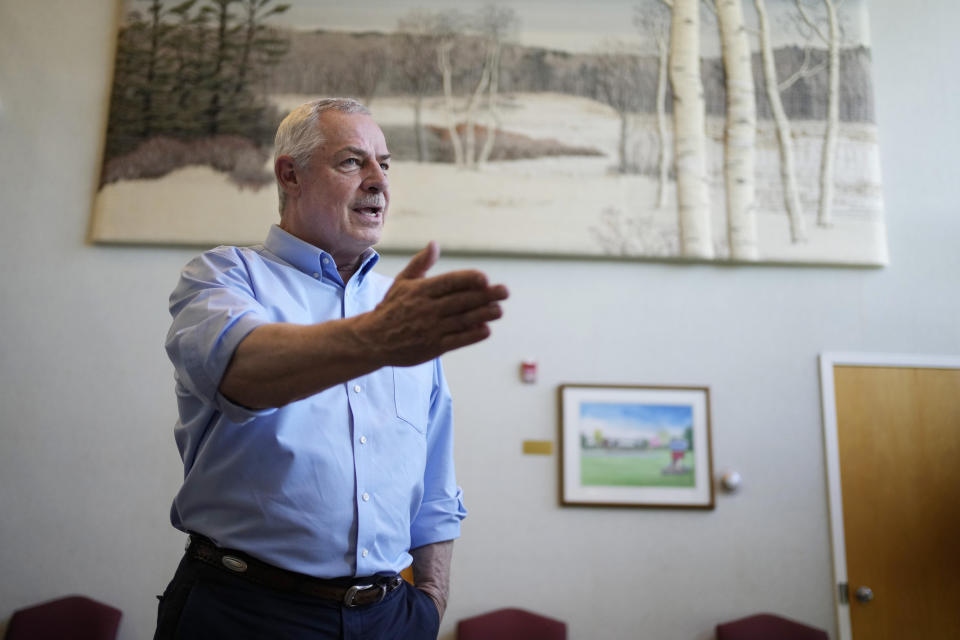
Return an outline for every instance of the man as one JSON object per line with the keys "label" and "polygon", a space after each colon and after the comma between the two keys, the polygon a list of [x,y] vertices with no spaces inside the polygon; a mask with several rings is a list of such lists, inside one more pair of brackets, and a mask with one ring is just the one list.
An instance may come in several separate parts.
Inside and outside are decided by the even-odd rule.
{"label": "man", "polygon": [[[379,258],[371,247],[379,240],[389,204],[388,173],[390,157],[383,134],[365,107],[352,100],[330,99],[311,102],[293,111],[280,125],[276,138],[275,169],[280,199],[280,225],[272,227],[263,245],[248,248],[218,247],[189,262],[170,298],[173,321],[166,347],[175,368],[180,417],[175,433],[186,471],[170,513],[173,526],[191,534],[188,550],[160,603],[156,638],[435,638],[446,603],[452,547],[465,514],[453,470],[451,404],[438,355],[486,339],[508,291],[501,285],[491,286],[480,271],[459,271],[426,278],[439,253],[433,242],[415,256],[393,282],[371,270]],[[415,589],[397,576],[412,560]]]}

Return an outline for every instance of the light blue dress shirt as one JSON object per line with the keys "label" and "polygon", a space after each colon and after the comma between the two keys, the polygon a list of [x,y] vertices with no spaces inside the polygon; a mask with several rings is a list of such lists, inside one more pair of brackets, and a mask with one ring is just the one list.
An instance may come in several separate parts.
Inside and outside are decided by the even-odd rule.
{"label": "light blue dress shirt", "polygon": [[457,538],[466,512],[454,476],[451,400],[439,359],[412,367],[385,367],[278,409],[250,410],[229,401],[217,389],[236,346],[257,326],[275,322],[307,324],[354,316],[374,309],[393,281],[370,270],[380,257],[369,249],[358,272],[344,286],[331,256],[273,225],[263,245],[246,248],[220,247],[198,256],[185,267],[169,302],[173,321],[165,346],[174,365],[180,417],[174,433],[184,465],[184,482],[171,507],[171,523],[180,530],[204,534],[220,546],[241,550],[272,565],[323,578],[398,572],[411,564],[410,548]]}

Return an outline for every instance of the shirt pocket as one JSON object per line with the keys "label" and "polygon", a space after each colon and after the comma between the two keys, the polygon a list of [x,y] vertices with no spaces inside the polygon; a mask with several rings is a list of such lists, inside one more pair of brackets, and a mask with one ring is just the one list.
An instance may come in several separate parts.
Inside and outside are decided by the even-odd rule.
{"label": "shirt pocket", "polygon": [[433,383],[433,361],[410,367],[393,367],[394,383],[394,392],[397,417],[410,425],[420,433],[425,433],[427,426]]}

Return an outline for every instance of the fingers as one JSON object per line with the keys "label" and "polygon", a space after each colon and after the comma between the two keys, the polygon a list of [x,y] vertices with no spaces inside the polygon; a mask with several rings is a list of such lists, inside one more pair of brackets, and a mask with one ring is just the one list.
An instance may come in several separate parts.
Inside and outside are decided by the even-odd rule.
{"label": "fingers", "polygon": [[443,353],[470,345],[484,340],[491,335],[491,329],[486,325],[480,325],[458,333],[453,334],[449,334],[441,339],[440,344]]}
{"label": "fingers", "polygon": [[445,317],[436,324],[437,333],[443,336],[453,335],[469,331],[478,326],[497,320],[502,317],[503,311],[498,303],[491,303],[453,316]]}
{"label": "fingers", "polygon": [[456,315],[506,299],[507,295],[506,289],[501,284],[491,287],[455,292],[433,300],[431,306],[431,312],[442,318]]}
{"label": "fingers", "polygon": [[489,285],[486,277],[482,272],[471,270],[464,270],[451,272],[425,279],[420,284],[422,293],[434,298],[439,298],[463,291],[472,290],[476,291],[483,290],[492,292],[491,299],[500,300],[506,299],[509,294],[506,288],[502,285]]}
{"label": "fingers", "polygon": [[422,292],[431,297],[441,297],[457,291],[472,289],[481,289],[487,286],[487,280],[484,274],[478,271],[470,270],[464,270],[450,272],[428,278],[422,282]]}
{"label": "fingers", "polygon": [[436,242],[430,241],[426,247],[412,257],[410,261],[406,266],[396,277],[397,280],[423,278],[429,269],[435,264],[439,257],[439,248]]}
{"label": "fingers", "polygon": [[492,300],[506,300],[509,296],[509,291],[505,285],[499,284],[490,288]]}

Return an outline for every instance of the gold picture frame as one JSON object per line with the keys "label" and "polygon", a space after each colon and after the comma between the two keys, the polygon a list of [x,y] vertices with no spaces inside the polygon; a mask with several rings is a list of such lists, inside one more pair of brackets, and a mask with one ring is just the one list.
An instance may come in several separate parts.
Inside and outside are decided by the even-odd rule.
{"label": "gold picture frame", "polygon": [[560,503],[565,506],[646,507],[698,509],[712,510],[715,506],[712,456],[709,387],[671,386],[564,384],[558,387],[560,446]]}

